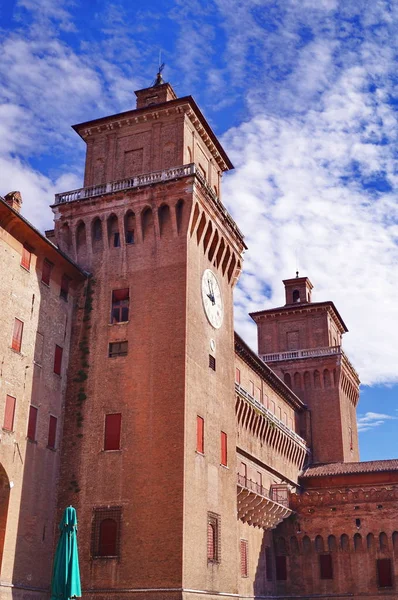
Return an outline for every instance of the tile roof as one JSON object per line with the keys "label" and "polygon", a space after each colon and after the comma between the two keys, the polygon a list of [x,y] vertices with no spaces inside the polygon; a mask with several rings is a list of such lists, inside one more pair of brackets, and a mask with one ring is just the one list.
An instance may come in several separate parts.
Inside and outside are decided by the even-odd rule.
{"label": "tile roof", "polygon": [[361,462],[350,462],[346,463],[340,462],[326,464],[316,465],[307,468],[301,476],[301,478],[318,477],[325,476],[340,475],[362,473],[370,473],[392,471],[398,470],[398,459],[390,459],[388,460],[381,460]]}

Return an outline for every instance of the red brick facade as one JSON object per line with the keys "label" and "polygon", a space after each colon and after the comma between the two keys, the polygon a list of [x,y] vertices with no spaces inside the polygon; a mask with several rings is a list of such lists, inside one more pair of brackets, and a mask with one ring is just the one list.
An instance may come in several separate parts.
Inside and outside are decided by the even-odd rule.
{"label": "red brick facade", "polygon": [[[78,511],[81,574],[84,597],[97,600],[219,597],[271,598],[394,597],[398,535],[393,524],[398,467],[394,462],[359,463],[356,417],[359,378],[341,348],[341,336],[347,329],[332,301],[311,303],[312,284],[304,276],[285,281],[286,306],[251,314],[258,326],[259,357],[233,330],[233,291],[240,273],[245,246],[241,232],[220,201],[222,173],[233,166],[191,96],[178,99],[168,83],[137,91],[137,109],[74,126],[87,145],[84,189],[57,194],[54,206],[55,230],[47,234],[59,249],[35,232],[24,235],[17,196],[11,194],[0,220],[1,244],[8,261],[9,280],[4,287],[5,299],[19,294],[26,305],[23,314],[8,310],[5,322],[10,337],[14,318],[26,320],[31,294],[20,279],[20,261],[27,263],[27,249],[32,247],[45,324],[30,323],[30,351],[22,365],[27,371],[38,366],[33,352],[42,336],[54,336],[54,355],[48,354],[48,371],[42,379],[41,405],[35,405],[32,383],[25,389],[23,415],[18,417],[17,436],[9,442],[13,392],[18,400],[26,378],[22,369],[15,374],[14,391],[8,388],[10,375],[0,374],[4,428],[0,446],[1,475],[0,504],[1,596],[48,597],[54,528],[65,505],[72,504]],[[59,368],[63,382],[56,396],[65,406],[63,429],[55,446],[50,399]],[[19,491],[12,509],[8,508],[11,476],[32,504],[43,492],[53,508],[58,496],[58,515],[41,503],[32,518]],[[50,430],[31,443],[29,404],[48,414]],[[36,467],[15,472],[9,452],[18,442],[22,460]],[[65,319],[62,301],[69,288],[75,300]],[[36,570],[31,569],[39,545],[46,556]],[[4,346],[8,365],[12,367],[11,342],[5,335]],[[52,535],[42,533],[45,516]],[[51,279],[49,298],[42,279]],[[32,463],[30,447],[35,448],[36,462]]]}

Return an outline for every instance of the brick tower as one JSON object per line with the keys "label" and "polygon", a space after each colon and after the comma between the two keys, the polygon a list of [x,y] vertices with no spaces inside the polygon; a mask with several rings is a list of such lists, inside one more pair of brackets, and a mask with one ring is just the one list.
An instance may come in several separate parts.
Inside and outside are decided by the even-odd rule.
{"label": "brick tower", "polygon": [[341,347],[343,334],[348,331],[333,302],[311,302],[312,285],[309,278],[298,277],[284,281],[286,300],[285,306],[250,314],[258,328],[258,350],[260,356],[308,406],[310,418],[302,425],[304,437],[311,442],[312,462],[318,463],[335,462],[350,462],[359,460],[358,440],[356,418],[356,407],[359,396],[359,378]]}
{"label": "brick tower", "polygon": [[[125,597],[166,598],[196,597],[196,590],[237,592],[238,551],[236,509],[235,418],[233,401],[234,375],[233,288],[239,274],[244,243],[239,230],[220,201],[221,175],[233,166],[192,97],[177,98],[171,86],[158,78],[156,85],[137,92],[137,109],[73,126],[87,144],[84,188],[55,196],[55,236],[60,247],[93,275],[79,304],[73,330],[75,349],[69,369],[59,507],[72,503],[78,510],[82,582],[86,599]],[[217,561],[220,538],[225,560]],[[213,545],[213,559],[209,565],[208,544]]]}

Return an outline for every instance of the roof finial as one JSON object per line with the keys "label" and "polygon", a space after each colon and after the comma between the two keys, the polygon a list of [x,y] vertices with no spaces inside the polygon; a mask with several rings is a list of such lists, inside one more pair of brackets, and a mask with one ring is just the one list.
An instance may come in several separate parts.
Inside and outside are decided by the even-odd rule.
{"label": "roof finial", "polygon": [[165,83],[162,76],[163,69],[164,71],[165,63],[161,61],[161,49],[159,52],[159,63],[157,75],[152,87],[156,87],[157,86],[162,85]]}
{"label": "roof finial", "polygon": [[299,278],[299,272],[297,269],[296,274],[296,278]]}

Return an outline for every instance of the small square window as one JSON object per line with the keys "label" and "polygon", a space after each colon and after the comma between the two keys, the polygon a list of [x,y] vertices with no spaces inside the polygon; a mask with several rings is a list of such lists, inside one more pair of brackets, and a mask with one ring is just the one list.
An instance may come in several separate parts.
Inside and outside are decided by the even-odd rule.
{"label": "small square window", "polygon": [[216,361],[215,357],[209,354],[209,368],[213,370],[214,372],[216,369]]}
{"label": "small square window", "polygon": [[109,356],[110,358],[127,356],[128,352],[128,341],[124,341],[120,342],[113,342],[109,343]]}
{"label": "small square window", "polygon": [[50,285],[51,274],[54,264],[49,261],[46,258],[43,263],[41,281],[47,285]]}

